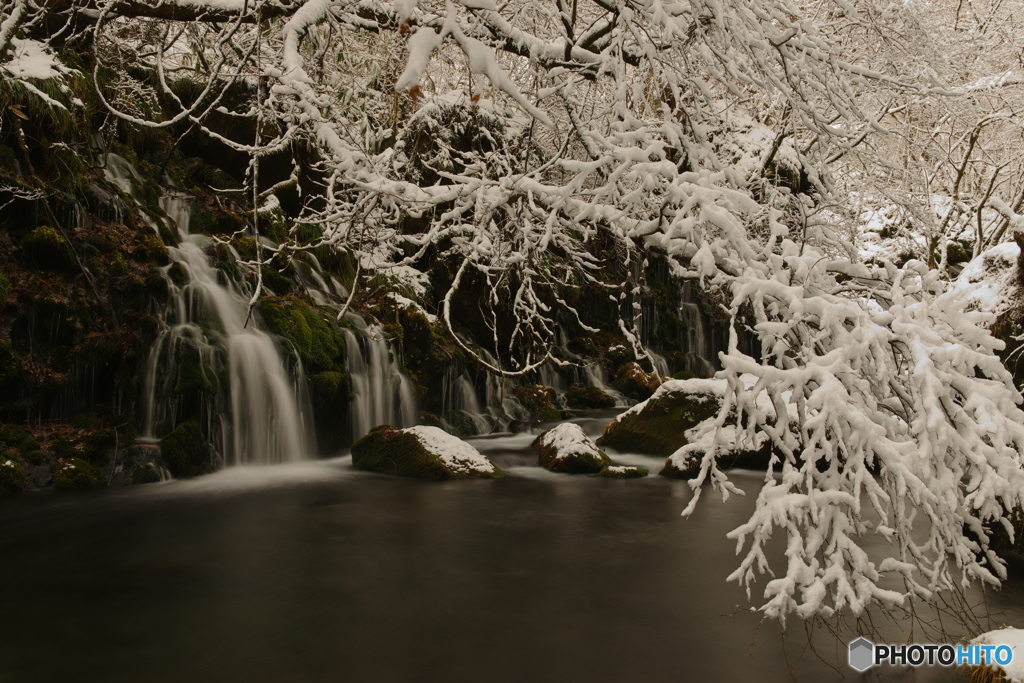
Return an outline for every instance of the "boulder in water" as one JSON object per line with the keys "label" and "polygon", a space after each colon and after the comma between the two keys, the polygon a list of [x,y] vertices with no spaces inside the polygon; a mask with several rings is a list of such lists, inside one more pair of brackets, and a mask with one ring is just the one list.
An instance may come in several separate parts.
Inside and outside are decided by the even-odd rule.
{"label": "boulder in water", "polygon": [[596,387],[589,387],[575,386],[566,391],[565,398],[567,404],[570,408],[583,409],[594,409],[611,408],[615,407],[615,399],[600,388]]}
{"label": "boulder in water", "polygon": [[614,383],[615,388],[628,397],[638,400],[644,400],[652,396],[661,383],[661,378],[655,373],[647,373],[635,362],[625,363],[618,371]]}
{"label": "boulder in water", "polygon": [[184,478],[196,476],[214,471],[214,462],[211,450],[205,439],[198,421],[191,420],[182,423],[160,441],[160,448],[164,462],[167,468],[175,478]]}
{"label": "boulder in water", "polygon": [[611,465],[601,470],[599,474],[603,477],[610,478],[626,479],[631,478],[642,478],[648,476],[649,472],[646,468],[637,466]]}
{"label": "boulder in water", "polygon": [[359,469],[400,476],[440,480],[499,477],[503,475],[492,462],[469,444],[436,427],[420,426],[403,429],[397,429],[389,424],[375,428],[352,445],[353,466]]}
{"label": "boulder in water", "polygon": [[534,440],[533,445],[539,456],[539,464],[550,471],[563,473],[578,474],[598,473],[614,463],[583,431],[578,424],[570,423],[562,423],[551,429],[544,432]]}
{"label": "boulder in water", "polygon": [[618,416],[605,428],[603,436],[598,439],[597,444],[627,451],[664,455],[672,454],[688,443],[684,432],[719,412],[726,382],[720,380],[687,379],[665,381],[650,398]]}
{"label": "boulder in water", "polygon": [[98,468],[79,458],[70,458],[66,459],[58,459],[53,475],[52,484],[54,489],[63,490],[83,490],[103,487],[105,483],[102,473]]}

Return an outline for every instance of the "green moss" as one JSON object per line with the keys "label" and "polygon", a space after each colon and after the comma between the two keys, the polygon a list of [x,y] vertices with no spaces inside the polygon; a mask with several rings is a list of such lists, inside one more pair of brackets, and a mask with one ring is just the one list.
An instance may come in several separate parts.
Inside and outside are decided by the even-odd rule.
{"label": "green moss", "polygon": [[716,415],[721,407],[719,401],[708,395],[670,392],[649,401],[641,411],[630,414],[618,421],[614,421],[605,428],[604,434],[596,443],[624,451],[639,452],[661,455],[670,455],[687,443],[684,432],[706,419]]}
{"label": "green moss", "polygon": [[659,377],[653,373],[646,373],[636,362],[630,362],[621,367],[613,384],[616,389],[626,396],[639,401],[645,400],[651,396],[661,383]]}
{"label": "green moss", "polygon": [[13,494],[23,489],[25,484],[25,472],[19,461],[11,456],[14,452],[8,451],[0,455],[0,494]]}
{"label": "green moss", "polygon": [[344,367],[345,341],[340,328],[333,317],[296,297],[265,297],[259,303],[259,311],[268,330],[292,343],[306,367],[312,371],[329,371]]}
{"label": "green moss", "polygon": [[572,474],[595,474],[614,464],[604,451],[597,449],[587,452],[577,452],[560,453],[554,445],[545,442],[545,437],[552,429],[539,435],[531,444],[538,455],[538,463],[547,470],[554,472]]}
{"label": "green moss", "polygon": [[206,211],[197,212],[190,218],[190,232],[221,235],[229,235],[246,230],[247,225],[245,219],[235,212],[215,209]]}
{"label": "green moss", "polygon": [[2,441],[11,447],[16,447],[29,437],[28,432],[19,426],[8,424],[0,428],[0,441]]}
{"label": "green moss", "polygon": [[130,484],[137,485],[160,482],[161,480],[160,474],[152,463],[137,464],[131,468],[129,475]]}
{"label": "green moss", "polygon": [[438,457],[424,448],[414,434],[396,429],[388,424],[376,428],[352,445],[353,466],[359,469],[399,476],[442,480],[497,477],[503,474],[495,468],[491,473],[464,472],[447,467]]}
{"label": "green moss", "polygon": [[1,312],[6,305],[11,283],[3,274],[0,274],[0,310]]}
{"label": "green moss", "polygon": [[601,477],[623,479],[642,478],[648,476],[649,472],[646,468],[637,466],[611,466],[603,468],[599,473]]}
{"label": "green moss", "polygon": [[23,238],[20,243],[22,250],[22,259],[26,266],[43,272],[70,272],[78,268],[75,259],[70,247],[61,235],[54,228],[47,226],[41,226],[36,228]]}
{"label": "green moss", "polygon": [[542,385],[533,385],[529,386],[513,387],[512,393],[516,398],[531,414],[534,420],[543,421],[555,421],[561,419],[561,413],[553,404],[555,397],[554,391]]}
{"label": "green moss", "polygon": [[79,458],[59,459],[53,474],[52,486],[58,490],[82,490],[98,488],[104,486],[105,482],[101,472],[98,468]]}
{"label": "green moss", "polygon": [[40,443],[33,438],[27,436],[18,446],[20,451],[23,455],[31,451],[40,450]]}
{"label": "green moss", "polygon": [[570,408],[585,409],[592,409],[613,408],[615,405],[615,399],[599,388],[595,387],[586,387],[576,386],[571,388],[566,392],[565,397],[566,403]]}
{"label": "green moss", "polygon": [[33,465],[43,465],[46,459],[43,451],[36,449],[23,454],[24,459],[29,463]]}
{"label": "green moss", "polygon": [[168,469],[175,478],[185,478],[197,476],[211,472],[215,468],[211,449],[206,442],[198,421],[191,420],[182,423],[160,441],[160,445],[163,457]]}

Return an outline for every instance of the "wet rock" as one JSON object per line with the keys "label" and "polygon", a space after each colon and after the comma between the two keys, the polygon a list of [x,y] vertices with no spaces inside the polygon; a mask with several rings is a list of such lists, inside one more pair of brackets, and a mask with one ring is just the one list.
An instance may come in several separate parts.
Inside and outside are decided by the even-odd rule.
{"label": "wet rock", "polygon": [[18,460],[14,456],[13,451],[8,451],[0,454],[0,495],[16,493],[24,488],[26,479],[24,469]]}
{"label": "wet rock", "polygon": [[388,424],[376,428],[353,444],[352,449],[353,466],[359,469],[400,476],[440,480],[499,477],[503,475],[492,462],[469,444],[435,427],[425,426],[397,429]]}
{"label": "wet rock", "polygon": [[637,466],[612,465],[604,468],[599,472],[600,476],[608,478],[626,479],[633,478],[642,478],[648,476],[649,472],[646,468]]}
{"label": "wet rock", "polygon": [[104,486],[105,482],[101,472],[98,468],[79,458],[71,458],[67,459],[59,459],[53,474],[52,485],[55,490],[84,490],[98,488]]}
{"label": "wet rock", "polygon": [[542,385],[512,387],[512,393],[515,397],[530,413],[532,419],[536,421],[551,421],[561,419],[561,412],[553,405],[556,397],[554,390]]}
{"label": "wet rock", "polygon": [[611,460],[583,431],[578,424],[570,423],[562,423],[538,436],[532,444],[539,456],[539,464],[550,471],[574,474],[598,473],[607,467],[613,465]]}
{"label": "wet rock", "polygon": [[615,407],[615,399],[598,387],[590,387],[574,386],[567,391],[565,395],[566,404],[571,408],[584,409],[594,409],[611,408]]}
{"label": "wet rock", "polygon": [[175,478],[184,478],[197,476],[214,471],[214,461],[212,452],[205,440],[198,421],[190,420],[179,425],[169,434],[160,441],[160,449],[167,468]]}
{"label": "wet rock", "polygon": [[691,379],[687,380],[670,380],[661,385],[651,398],[620,415],[605,428],[603,436],[598,439],[597,444],[626,451],[665,455],[672,454],[688,443],[684,432],[718,413],[725,387],[723,381]]}
{"label": "wet rock", "polygon": [[169,478],[170,474],[165,465],[161,449],[157,444],[134,444],[133,445],[118,449],[115,455],[115,462],[114,473],[111,484],[120,486],[153,483]]}
{"label": "wet rock", "polygon": [[620,368],[613,383],[616,389],[626,396],[638,400],[646,400],[657,390],[661,383],[661,379],[656,373],[647,373],[636,362],[629,362]]}

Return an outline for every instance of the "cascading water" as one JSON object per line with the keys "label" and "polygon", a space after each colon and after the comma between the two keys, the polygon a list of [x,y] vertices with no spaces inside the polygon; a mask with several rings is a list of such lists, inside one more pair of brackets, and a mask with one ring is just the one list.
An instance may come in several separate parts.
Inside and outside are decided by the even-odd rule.
{"label": "cascading water", "polygon": [[[165,268],[170,286],[170,304],[165,315],[166,329],[161,333],[149,355],[145,380],[146,416],[143,438],[152,440],[184,419],[199,418],[214,441],[219,441],[224,465],[256,464],[264,465],[305,459],[314,447],[309,417],[308,393],[299,362],[290,373],[274,338],[247,321],[248,301],[227,278],[220,278],[203,249],[211,242],[209,236],[189,234],[191,207],[188,197],[170,192],[160,197],[160,206],[178,229],[180,245],[166,248],[171,264]],[[125,159],[109,154],[105,172],[110,180],[134,196],[138,173]]]}
{"label": "cascading water", "polygon": [[413,426],[417,420],[416,398],[411,382],[400,370],[400,364],[394,356],[379,327],[368,325],[363,318],[353,313],[347,313],[345,317],[356,327],[360,334],[345,329],[348,368],[352,390],[350,407],[353,440],[360,438],[376,426],[386,424],[402,427]]}

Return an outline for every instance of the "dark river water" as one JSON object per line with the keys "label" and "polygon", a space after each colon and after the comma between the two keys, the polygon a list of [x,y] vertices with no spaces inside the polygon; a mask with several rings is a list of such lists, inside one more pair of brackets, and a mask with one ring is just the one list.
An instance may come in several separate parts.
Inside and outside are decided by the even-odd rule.
{"label": "dark river water", "polygon": [[[811,640],[824,660],[810,652],[802,623],[791,621],[785,641],[778,626],[750,613],[744,591],[724,580],[738,561],[725,534],[748,516],[761,475],[736,473],[736,481],[752,495],[724,503],[709,493],[690,520],[679,517],[691,495],[687,483],[656,477],[625,481],[551,474],[532,466],[524,450],[532,437],[520,435],[474,441],[510,474],[495,481],[427,482],[356,472],[345,459],[271,468],[238,468],[195,480],[73,495],[29,494],[0,503],[0,681],[181,681],[512,682],[811,681],[878,680],[880,673],[859,676],[845,665],[845,645],[820,633]],[[989,598],[1005,620],[1023,623],[1024,590],[1018,580]],[[932,667],[914,672],[880,671],[885,680],[951,681],[955,672]],[[662,460],[623,455],[622,461],[658,466]]]}

